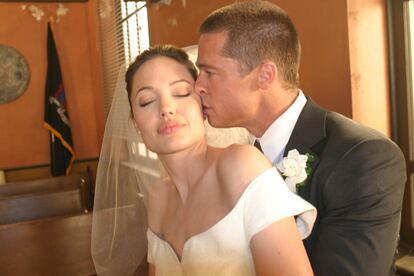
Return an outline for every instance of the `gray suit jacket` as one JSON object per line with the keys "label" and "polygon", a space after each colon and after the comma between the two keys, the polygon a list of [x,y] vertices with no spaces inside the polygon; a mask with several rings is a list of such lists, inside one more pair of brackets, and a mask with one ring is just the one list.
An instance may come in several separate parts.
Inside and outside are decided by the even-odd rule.
{"label": "gray suit jacket", "polygon": [[314,160],[310,164],[312,170],[303,187],[297,193],[317,208],[318,214],[312,234],[304,241],[315,275],[338,276],[373,276],[390,275],[398,238],[403,195],[406,178],[405,160],[401,151],[393,142],[375,130],[360,125],[337,113],[324,110],[308,98],[286,147],[285,156],[290,149],[296,149],[302,154],[308,153],[314,155]]}

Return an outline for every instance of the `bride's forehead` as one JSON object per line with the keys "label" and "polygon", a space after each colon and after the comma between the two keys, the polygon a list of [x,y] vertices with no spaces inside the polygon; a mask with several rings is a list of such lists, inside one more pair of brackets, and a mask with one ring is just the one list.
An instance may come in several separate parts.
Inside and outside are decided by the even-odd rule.
{"label": "bride's forehead", "polygon": [[176,72],[178,73],[183,71],[187,71],[187,70],[184,65],[183,65],[177,61],[172,58],[167,57],[163,56],[159,56],[154,58],[143,63],[141,67],[138,71],[152,71],[151,73],[156,76],[158,71],[154,71],[154,69],[156,69],[160,71],[167,71]]}
{"label": "bride's forehead", "polygon": [[137,80],[152,79],[157,79],[164,80],[168,78],[173,78],[178,76],[181,77],[191,77],[190,73],[185,66],[171,58],[165,57],[157,57],[145,62],[136,72],[133,78]]}
{"label": "bride's forehead", "polygon": [[[157,66],[150,67],[152,66],[141,68],[135,73],[133,80],[133,87],[138,88],[136,87],[150,86],[154,87],[161,86],[171,86],[171,84],[180,85],[194,85],[194,80],[184,66],[176,68],[165,66],[167,67],[162,67]],[[179,63],[176,64],[180,65]]]}

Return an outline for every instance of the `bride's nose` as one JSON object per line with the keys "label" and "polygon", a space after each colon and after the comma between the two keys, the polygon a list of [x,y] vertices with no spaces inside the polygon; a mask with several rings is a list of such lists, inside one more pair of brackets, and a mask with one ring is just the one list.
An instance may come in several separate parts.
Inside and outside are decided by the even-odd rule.
{"label": "bride's nose", "polygon": [[174,115],[176,111],[176,109],[172,101],[163,101],[162,104],[160,112],[161,117],[164,118]]}
{"label": "bride's nose", "polygon": [[161,117],[165,118],[163,117],[165,117],[174,115],[174,111],[173,110],[168,108],[163,108],[165,109],[162,109],[161,113]]}

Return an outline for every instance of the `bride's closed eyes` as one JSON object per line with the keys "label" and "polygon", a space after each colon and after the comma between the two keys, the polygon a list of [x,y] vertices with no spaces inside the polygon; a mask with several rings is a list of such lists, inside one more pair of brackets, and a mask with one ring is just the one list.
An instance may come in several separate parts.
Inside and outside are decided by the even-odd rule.
{"label": "bride's closed eyes", "polygon": [[175,97],[187,97],[191,95],[194,91],[194,84],[191,83],[185,80],[179,80],[181,81],[174,82],[171,84],[170,85],[174,86],[174,87],[171,94]]}
{"label": "bride's closed eyes", "polygon": [[168,83],[169,88],[166,88],[167,90],[161,86],[159,87],[151,85],[145,85],[139,88],[136,93],[136,98],[137,106],[142,107],[142,108],[148,106],[159,99],[157,98],[163,97],[163,93],[167,93],[176,98],[184,98],[188,97],[192,95],[194,91],[194,82],[184,79],[178,79]]}
{"label": "bride's closed eyes", "polygon": [[139,104],[138,102],[139,107],[143,107],[147,106],[156,100],[154,99],[146,99],[142,100],[139,100]]}
{"label": "bride's closed eyes", "polygon": [[[145,107],[149,105],[157,100],[157,96],[155,95],[145,95],[145,92],[141,92],[140,94],[143,94],[138,96],[138,106],[141,107]],[[180,90],[172,92],[172,96],[178,98],[185,98],[191,96],[193,92],[192,90]],[[152,92],[146,92],[149,94],[155,94]]]}
{"label": "bride's closed eyes", "polygon": [[180,91],[182,92],[178,92],[172,95],[176,96],[174,97],[187,97],[191,95],[192,93],[192,91]]}

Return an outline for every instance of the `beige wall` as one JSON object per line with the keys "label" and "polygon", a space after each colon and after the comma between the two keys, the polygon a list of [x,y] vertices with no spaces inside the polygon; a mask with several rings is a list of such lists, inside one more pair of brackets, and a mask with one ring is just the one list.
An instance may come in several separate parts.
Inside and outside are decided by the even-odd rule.
{"label": "beige wall", "polygon": [[[5,169],[50,163],[49,150],[49,133],[42,127],[44,110],[44,89],[46,77],[47,56],[46,49],[46,16],[40,21],[36,21],[27,10],[23,11],[20,5],[29,3],[0,3],[0,43],[14,47],[26,57],[30,68],[31,76],[29,85],[25,93],[15,101],[0,105],[0,169]],[[53,29],[60,60],[68,111],[70,117],[74,148],[78,159],[84,159],[98,156],[102,129],[102,118],[99,114],[100,99],[97,92],[99,88],[97,77],[96,67],[92,58],[97,56],[93,53],[95,45],[91,40],[89,8],[92,2],[87,3],[64,3],[65,7],[69,8],[68,14],[60,18],[60,22],[53,24]],[[33,3],[47,14],[55,15],[57,4]]]}
{"label": "beige wall", "polygon": [[390,136],[391,132],[389,85],[388,68],[388,59],[386,17],[385,1],[381,0],[367,0],[363,1],[355,0],[348,0],[349,47],[350,51],[353,118],[357,121],[373,127]]}

